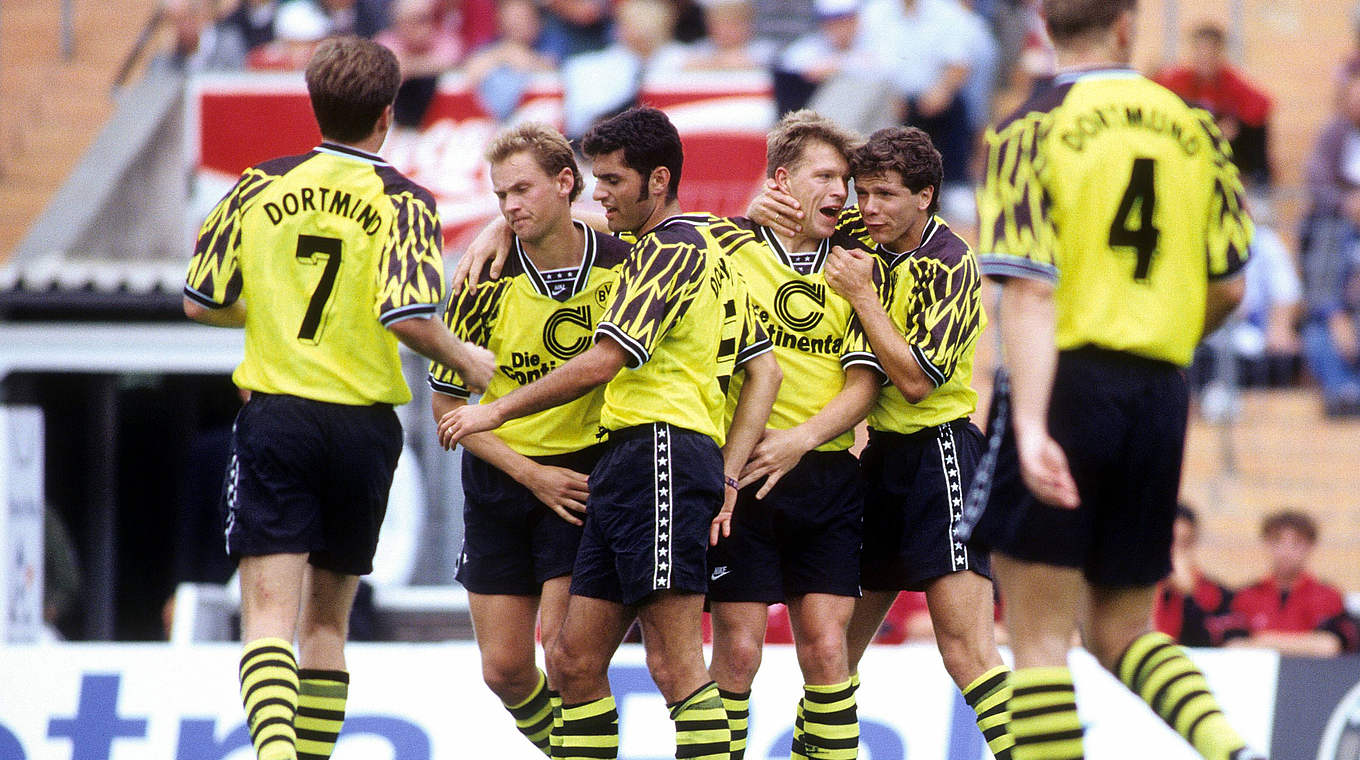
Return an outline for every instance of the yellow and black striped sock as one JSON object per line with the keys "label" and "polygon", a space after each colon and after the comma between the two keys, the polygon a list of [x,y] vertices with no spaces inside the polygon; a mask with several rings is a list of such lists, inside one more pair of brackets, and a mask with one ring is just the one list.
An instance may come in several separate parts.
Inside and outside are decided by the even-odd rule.
{"label": "yellow and black striped sock", "polygon": [[297,752],[299,760],[329,760],[333,752],[344,722],[349,680],[349,674],[344,671],[301,669],[299,673],[299,690],[297,711],[294,723],[297,740]]}
{"label": "yellow and black striped sock", "polygon": [[996,760],[1011,760],[1013,747],[1015,743],[1008,726],[1010,718],[1008,707],[1011,691],[1008,679],[1010,671],[1005,665],[999,665],[981,675],[962,691],[965,700],[977,715],[977,724]]}
{"label": "yellow and black striped sock", "polygon": [[562,721],[559,744],[552,747],[560,753],[556,757],[562,760],[607,760],[617,758],[619,741],[618,730],[618,715],[613,695],[584,703],[572,705],[562,704]]}
{"label": "yellow and black striped sock", "polygon": [[796,706],[792,738],[791,758],[795,759],[806,756],[806,747],[805,743],[806,733],[805,729],[806,711],[806,698],[801,696]]}
{"label": "yellow and black striped sock", "polygon": [[715,682],[709,682],[680,702],[669,705],[671,719],[675,722],[676,742],[676,758],[690,760],[726,760],[730,756],[732,736],[724,703]]}
{"label": "yellow and black striped sock", "polygon": [[562,725],[562,700],[559,692],[550,688],[547,692],[551,711],[552,727],[549,737],[549,747],[548,754],[552,759],[560,756],[559,748],[561,744],[560,734]]}
{"label": "yellow and black striped sock", "polygon": [[294,720],[298,702],[298,671],[291,643],[279,638],[263,638],[246,643],[240,663],[239,674],[243,706],[258,760],[297,760]]}
{"label": "yellow and black striped sock", "polygon": [[725,710],[731,734],[730,753],[731,760],[743,760],[746,747],[749,722],[749,703],[752,691],[738,692],[732,692],[719,689],[719,694]]}
{"label": "yellow and black striped sock", "polygon": [[1119,659],[1115,673],[1122,682],[1138,695],[1170,726],[1189,742],[1207,760],[1228,760],[1246,744],[1224,717],[1203,675],[1186,654],[1169,636],[1159,632],[1151,632],[1137,638]]}
{"label": "yellow and black striped sock", "polygon": [[550,737],[553,726],[553,716],[546,676],[542,671],[538,670],[538,682],[529,697],[515,705],[503,705],[514,719],[517,729],[536,747],[546,755],[549,755]]}
{"label": "yellow and black striped sock", "polygon": [[1084,760],[1083,730],[1077,711],[1074,688],[1070,671],[1067,667],[1019,668],[1010,674],[1012,693],[1010,701],[1010,730],[1014,738],[1012,760]]}
{"label": "yellow and black striped sock", "polygon": [[803,731],[801,746],[796,735],[791,752],[793,758],[817,758],[821,760],[852,760],[857,756],[859,735],[855,689],[851,678],[837,684],[825,685],[805,684],[802,703]]}

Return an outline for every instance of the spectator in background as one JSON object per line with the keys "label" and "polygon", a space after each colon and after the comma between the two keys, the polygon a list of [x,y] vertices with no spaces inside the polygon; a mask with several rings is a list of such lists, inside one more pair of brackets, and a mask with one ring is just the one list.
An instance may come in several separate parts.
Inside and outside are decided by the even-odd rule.
{"label": "spectator in background", "polygon": [[[879,80],[873,69],[873,59],[855,45],[858,29],[859,0],[814,0],[813,8],[818,24],[818,29],[798,38],[781,53],[774,66],[773,81],[777,109],[780,115],[806,107],[820,86],[829,81],[844,78],[867,84]],[[861,133],[869,133],[873,131],[864,129],[859,118],[829,104],[819,104],[816,110]]]}
{"label": "spectator in background", "polygon": [[1269,552],[1270,574],[1256,583],[1238,591],[1231,603],[1231,610],[1238,616],[1239,630],[1230,634],[1230,644],[1273,648],[1287,654],[1311,656],[1327,656],[1360,650],[1360,632],[1354,619],[1347,614],[1342,594],[1334,587],[1315,579],[1306,569],[1318,538],[1318,528],[1313,518],[1300,511],[1287,509],[1265,517],[1260,533]]}
{"label": "spectator in background", "polygon": [[274,39],[251,50],[247,56],[247,67],[253,70],[299,70],[304,69],[318,43],[328,35],[329,23],[322,11],[308,0],[290,0],[279,6],[274,21]]}
{"label": "spectator in background", "polygon": [[1226,35],[1222,26],[1215,22],[1207,22],[1194,27],[1190,37],[1190,60],[1184,65],[1165,70],[1154,76],[1155,80],[1177,94],[1189,103],[1209,111],[1232,146],[1233,160],[1242,172],[1244,179],[1253,184],[1266,185],[1270,183],[1271,173],[1268,151],[1268,122],[1272,106],[1269,96],[1228,63],[1225,53]]}
{"label": "spectator in background", "polygon": [[212,5],[208,0],[164,0],[162,21],[173,33],[172,49],[155,58],[150,65],[153,70],[189,74],[211,71],[240,69],[244,64],[247,50],[243,39],[234,27],[216,23]]}
{"label": "spectator in background", "polygon": [[466,62],[465,73],[484,108],[499,121],[506,121],[519,104],[525,88],[532,75],[554,71],[557,61],[543,46],[543,29],[538,7],[533,0],[501,0],[497,10],[499,36],[495,41],[475,52]]}
{"label": "spectator in background", "polygon": [[1183,503],[1177,506],[1171,550],[1172,573],[1158,585],[1154,613],[1155,628],[1185,646],[1205,647],[1222,645],[1228,628],[1232,593],[1223,585],[1207,577],[1201,570],[1197,556],[1198,520],[1195,512]]}
{"label": "spectator in background", "polygon": [[420,126],[435,92],[439,76],[457,66],[465,52],[460,36],[450,33],[450,12],[440,0],[396,0],[392,12],[392,24],[374,39],[395,53],[401,69],[402,83],[394,107],[394,122],[398,127],[415,128]]}
{"label": "spectator in background", "polygon": [[685,68],[691,70],[764,70],[769,67],[776,51],[773,42],[756,38],[754,34],[754,7],[749,0],[710,0],[704,14],[707,37],[693,44]]}
{"label": "spectator in background", "polygon": [[1337,117],[1321,131],[1307,163],[1306,176],[1311,205],[1303,236],[1303,266],[1307,314],[1303,332],[1303,349],[1308,367],[1321,386],[1325,410],[1329,416],[1360,415],[1360,288],[1360,69],[1348,76]]}
{"label": "spectator in background", "polygon": [[901,123],[921,127],[930,137],[943,158],[945,188],[966,179],[976,133],[963,90],[975,65],[973,27],[966,10],[955,0],[869,0],[861,12],[857,44],[875,61],[879,71],[891,81],[901,101]]}
{"label": "spectator in background", "polygon": [[566,60],[581,54],[601,51],[609,45],[610,37],[612,8],[609,0],[545,0],[543,7],[545,12],[544,21],[545,48],[558,60]]}
{"label": "spectator in background", "polygon": [[329,35],[355,35],[368,38],[374,37],[388,26],[388,0],[320,0],[320,6],[329,21]]}
{"label": "spectator in background", "polygon": [[270,42],[274,39],[274,21],[278,6],[277,0],[243,0],[222,20],[222,26],[233,30],[242,38],[247,52]]}
{"label": "spectator in background", "polygon": [[623,0],[617,7],[615,16],[617,42],[604,50],[568,59],[562,70],[564,94],[564,132],[569,139],[577,140],[598,120],[623,111],[635,104],[646,76],[679,71],[688,57],[687,50],[673,39],[675,12],[668,0]]}

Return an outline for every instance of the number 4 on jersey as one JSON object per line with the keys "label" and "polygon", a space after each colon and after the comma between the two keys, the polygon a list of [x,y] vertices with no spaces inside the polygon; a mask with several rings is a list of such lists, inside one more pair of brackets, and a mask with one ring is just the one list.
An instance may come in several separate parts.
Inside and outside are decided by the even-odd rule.
{"label": "number 4 on jersey", "polygon": [[[1160,233],[1153,220],[1156,203],[1155,174],[1155,161],[1150,158],[1138,158],[1134,161],[1130,179],[1110,227],[1108,241],[1110,248],[1132,248],[1136,254],[1136,262],[1133,277],[1137,282],[1147,280]],[[1138,227],[1129,226],[1136,208]]]}
{"label": "number 4 on jersey", "polygon": [[320,278],[313,292],[297,336],[299,341],[313,345],[319,344],[325,315],[334,287],[341,261],[342,240],[336,238],[301,234],[298,238],[296,257],[299,262],[309,265],[316,265],[319,259],[324,260],[325,265]]}

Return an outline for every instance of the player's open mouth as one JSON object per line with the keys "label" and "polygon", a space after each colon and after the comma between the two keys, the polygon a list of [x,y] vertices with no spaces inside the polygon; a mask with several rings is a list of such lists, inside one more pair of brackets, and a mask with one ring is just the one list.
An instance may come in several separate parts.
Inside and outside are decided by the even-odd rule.
{"label": "player's open mouth", "polygon": [[841,211],[841,206],[824,206],[819,209],[819,213],[831,219],[837,219]]}

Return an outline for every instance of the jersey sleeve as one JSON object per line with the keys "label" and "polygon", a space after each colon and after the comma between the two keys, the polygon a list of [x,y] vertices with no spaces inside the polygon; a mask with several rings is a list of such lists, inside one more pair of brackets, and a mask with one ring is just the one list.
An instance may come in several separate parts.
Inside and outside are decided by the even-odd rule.
{"label": "jersey sleeve", "polygon": [[606,336],[620,343],[628,354],[627,366],[636,368],[646,363],[662,337],[687,311],[701,283],[704,260],[703,252],[688,242],[662,242],[652,234],[635,246],[624,266],[615,295],[595,329],[595,339]]}
{"label": "jersey sleeve", "polygon": [[[483,347],[489,347],[502,297],[510,281],[509,277],[485,282],[474,291],[465,288],[461,293],[451,296],[443,317],[443,322],[453,335],[462,340],[471,342]],[[470,398],[470,390],[456,369],[431,361],[426,381],[433,391],[464,399]]]}
{"label": "jersey sleeve", "polygon": [[186,277],[185,296],[206,308],[222,308],[232,305],[239,297],[242,285],[238,254],[241,243],[241,227],[244,208],[250,200],[272,181],[272,177],[257,169],[251,169],[244,173],[233,188],[212,210],[201,227]]}
{"label": "jersey sleeve", "polygon": [[974,257],[966,253],[955,262],[932,260],[922,261],[916,274],[907,323],[906,338],[913,356],[934,386],[938,388],[952,377],[959,360],[975,342],[982,328],[981,279]]}
{"label": "jersey sleeve", "polygon": [[986,138],[987,156],[983,182],[977,194],[979,221],[979,262],[982,272],[992,278],[1025,277],[1053,283],[1057,280],[1059,265],[1057,257],[1056,234],[1050,215],[1051,200],[1042,182],[1043,156],[1040,146],[1045,118],[1043,114],[1033,113],[1012,121],[1000,131],[989,130]]}
{"label": "jersey sleeve", "polygon": [[751,359],[773,350],[773,344],[759,320],[755,304],[750,300],[748,295],[745,299],[744,316],[738,341],[736,357],[736,366],[740,366]]}
{"label": "jersey sleeve", "polygon": [[408,318],[433,316],[437,311],[443,293],[444,279],[441,249],[442,233],[437,212],[425,200],[408,193],[391,196],[395,214],[380,261],[379,278],[375,308],[379,319],[385,327]]}
{"label": "jersey sleeve", "polygon": [[1253,225],[1245,209],[1244,190],[1237,167],[1231,160],[1231,147],[1208,112],[1200,110],[1198,116],[1210,140],[1213,180],[1213,187],[1206,230],[1208,276],[1211,280],[1225,278],[1236,274],[1245,267],[1253,234]]}

